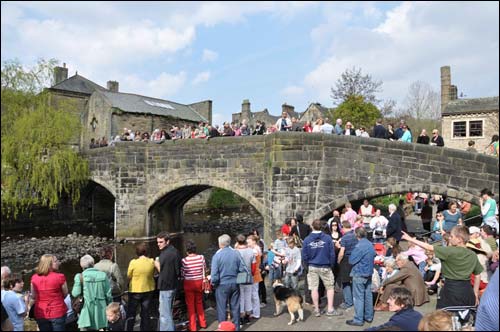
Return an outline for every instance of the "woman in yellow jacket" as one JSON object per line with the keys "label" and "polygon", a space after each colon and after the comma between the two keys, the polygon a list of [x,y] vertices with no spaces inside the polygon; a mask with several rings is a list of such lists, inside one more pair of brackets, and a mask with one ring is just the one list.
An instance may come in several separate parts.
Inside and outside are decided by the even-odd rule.
{"label": "woman in yellow jacket", "polygon": [[127,317],[131,317],[130,326],[134,326],[136,314],[137,305],[141,304],[141,314],[140,331],[148,331],[153,329],[149,326],[150,316],[150,305],[152,304],[153,294],[155,288],[155,284],[153,276],[154,272],[154,259],[147,257],[147,247],[146,243],[141,243],[136,246],[136,254],[139,257],[130,261],[127,274],[129,281],[129,285]]}

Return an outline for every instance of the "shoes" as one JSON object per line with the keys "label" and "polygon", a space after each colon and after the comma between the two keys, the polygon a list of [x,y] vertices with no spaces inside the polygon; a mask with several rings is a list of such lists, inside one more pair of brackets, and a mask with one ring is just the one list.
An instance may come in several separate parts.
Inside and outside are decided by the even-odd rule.
{"label": "shoes", "polygon": [[367,319],[363,320],[368,323],[372,323],[373,321],[373,319],[369,320],[365,320]]}
{"label": "shoes", "polygon": [[364,324],[365,323],[360,323],[353,320],[347,320],[346,323],[347,325],[358,326],[363,326]]}
{"label": "shoes", "polygon": [[315,317],[320,317],[321,315],[320,311],[318,310],[314,310],[313,314],[314,314]]}
{"label": "shoes", "polygon": [[346,305],[345,303],[341,303],[339,306],[339,308],[344,309],[344,310],[348,309],[352,307],[352,305],[350,306]]}
{"label": "shoes", "polygon": [[343,312],[334,310],[332,311],[330,311],[326,312],[326,316],[339,316],[343,315]]}
{"label": "shoes", "polygon": [[261,303],[260,306],[260,308],[262,308],[266,307],[266,303]]}

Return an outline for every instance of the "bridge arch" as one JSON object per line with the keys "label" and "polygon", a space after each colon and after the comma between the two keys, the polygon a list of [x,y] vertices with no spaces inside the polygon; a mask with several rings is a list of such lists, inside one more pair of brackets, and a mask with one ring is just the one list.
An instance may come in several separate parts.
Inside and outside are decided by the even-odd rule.
{"label": "bridge arch", "polygon": [[147,233],[152,236],[162,230],[166,230],[170,232],[177,232],[182,230],[183,222],[183,206],[192,198],[199,193],[210,188],[221,188],[233,192],[247,201],[263,216],[264,204],[242,187],[228,181],[223,181],[216,179],[186,179],[170,183],[164,186],[154,195],[148,201],[148,210]]}
{"label": "bridge arch", "polygon": [[405,193],[409,191],[423,192],[442,195],[446,194],[449,198],[453,198],[470,202],[479,206],[479,196],[475,193],[471,193],[466,190],[461,189],[459,190],[449,186],[440,184],[408,183],[401,183],[382,187],[371,188],[355,191],[347,195],[340,197],[325,205],[317,209],[314,214],[314,218],[321,218],[332,212],[332,210],[344,205],[345,203],[359,200],[367,198],[369,199],[387,195]]}

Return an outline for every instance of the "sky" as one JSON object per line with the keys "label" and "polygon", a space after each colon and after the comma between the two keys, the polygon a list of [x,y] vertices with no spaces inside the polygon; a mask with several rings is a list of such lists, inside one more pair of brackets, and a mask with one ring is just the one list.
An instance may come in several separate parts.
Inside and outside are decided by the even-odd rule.
{"label": "sky", "polygon": [[428,83],[435,91],[440,92],[440,66],[451,65],[452,83],[468,98],[499,96],[499,2],[181,2],[24,2],[1,1],[1,62],[17,58],[26,67],[32,66],[40,58],[55,58],[69,67],[69,75],[79,74],[105,87],[108,80],[119,81],[120,91],[165,99],[184,104],[205,100],[213,100],[213,124],[231,120],[231,114],[240,112],[243,99],[249,99],[253,113],[267,108],[272,115],[279,115],[283,103],[295,106],[295,111],[302,112],[314,101],[328,107],[334,106],[329,91],[345,69],[356,67],[383,83],[379,99],[395,99],[399,108],[404,106],[409,84],[419,80]]}

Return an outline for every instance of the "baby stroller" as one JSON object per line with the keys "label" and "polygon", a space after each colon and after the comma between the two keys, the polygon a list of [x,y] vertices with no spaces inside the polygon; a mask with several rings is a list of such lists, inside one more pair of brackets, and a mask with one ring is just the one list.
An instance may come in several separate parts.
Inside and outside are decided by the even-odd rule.
{"label": "baby stroller", "polygon": [[472,327],[475,325],[475,321],[477,310],[477,306],[451,306],[440,309],[449,312],[452,314],[453,324],[453,331],[459,331],[463,329],[463,328]]}

